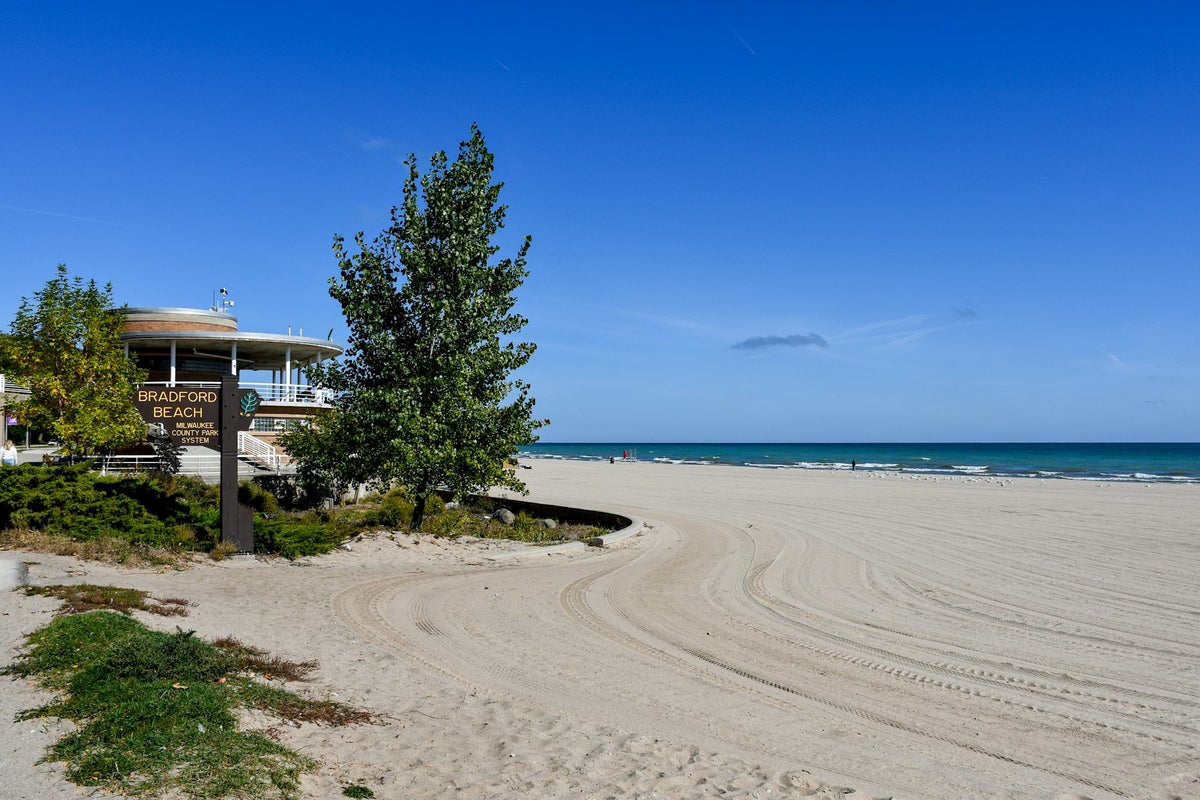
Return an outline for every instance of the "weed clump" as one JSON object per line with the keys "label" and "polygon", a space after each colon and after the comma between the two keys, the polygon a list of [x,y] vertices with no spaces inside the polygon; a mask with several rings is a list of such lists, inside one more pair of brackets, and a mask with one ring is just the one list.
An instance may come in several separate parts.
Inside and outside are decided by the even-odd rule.
{"label": "weed clump", "polygon": [[316,668],[315,662],[291,663],[229,639],[212,644],[179,627],[172,633],[153,631],[124,614],[103,610],[62,616],[27,637],[27,650],[2,673],[34,679],[62,696],[48,705],[22,712],[18,719],[53,717],[72,720],[79,726],[50,747],[42,761],[65,761],[67,778],[77,784],[129,795],[160,796],[174,793],[197,800],[233,797],[288,800],[298,795],[300,774],[315,767],[315,762],[260,734],[237,730],[236,710],[251,707],[290,721],[335,725],[372,721],[370,713],[332,702],[313,700],[255,679],[256,669],[271,668],[279,678],[306,676]]}
{"label": "weed clump", "polygon": [[135,609],[163,616],[185,616],[189,601],[179,598],[152,598],[147,592],[127,588],[84,584],[68,585],[27,586],[23,589],[27,595],[52,596],[64,602],[58,614],[77,614],[93,610],[105,609],[128,615]]}

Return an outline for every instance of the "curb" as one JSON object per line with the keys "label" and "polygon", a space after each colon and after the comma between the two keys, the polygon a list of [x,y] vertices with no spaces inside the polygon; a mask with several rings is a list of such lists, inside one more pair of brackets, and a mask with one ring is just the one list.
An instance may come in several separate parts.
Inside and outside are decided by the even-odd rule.
{"label": "curb", "polygon": [[[486,556],[490,560],[499,560],[543,555],[584,549],[590,546],[586,543],[577,541],[539,548],[531,548],[499,554]],[[612,533],[599,537],[603,542],[603,547],[611,544],[633,536],[642,531],[645,525],[640,518],[627,517],[631,521],[628,526]]]}

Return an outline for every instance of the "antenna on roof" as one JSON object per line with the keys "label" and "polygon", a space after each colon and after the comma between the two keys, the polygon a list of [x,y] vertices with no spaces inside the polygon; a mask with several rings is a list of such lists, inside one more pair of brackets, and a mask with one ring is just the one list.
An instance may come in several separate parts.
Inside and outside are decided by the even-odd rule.
{"label": "antenna on roof", "polygon": [[[233,300],[228,299],[228,292],[226,288],[221,288],[213,294],[213,304],[209,309],[214,312],[223,313],[236,304]],[[217,292],[222,296],[219,304],[216,298]]]}

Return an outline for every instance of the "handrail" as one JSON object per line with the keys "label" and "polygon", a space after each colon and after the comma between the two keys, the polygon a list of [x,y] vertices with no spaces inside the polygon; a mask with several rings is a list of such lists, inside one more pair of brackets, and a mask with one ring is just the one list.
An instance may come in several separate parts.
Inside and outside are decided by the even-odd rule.
{"label": "handrail", "polygon": [[[316,387],[310,385],[268,382],[239,382],[239,387],[257,391],[263,403],[279,403],[295,405],[323,407],[328,406],[333,394],[330,390]],[[141,385],[152,386],[200,386],[216,388],[220,383],[208,381],[177,381],[173,383],[166,381],[148,381]]]}
{"label": "handrail", "polygon": [[[238,432],[239,454],[262,467],[278,471],[283,467],[286,457],[277,448],[245,432]],[[161,461],[157,455],[143,454],[136,455],[124,454],[114,454],[98,460],[98,467],[106,472],[126,472],[153,471],[159,469]],[[181,472],[185,474],[202,474],[214,472],[220,469],[219,453],[211,451],[202,453],[194,452],[180,454]]]}
{"label": "handrail", "polygon": [[282,457],[277,448],[246,432],[238,432],[238,446],[239,454],[244,454],[267,468],[278,470],[282,463]]}
{"label": "handrail", "polygon": [[243,388],[251,388],[257,390],[263,403],[283,403],[305,405],[327,406],[333,394],[329,390],[307,385],[287,384],[263,382],[244,382],[239,384]]}
{"label": "handrail", "polygon": [[[158,455],[142,454],[113,454],[97,461],[97,467],[107,473],[150,472],[160,470],[162,462]],[[220,465],[219,454],[214,451],[210,453],[185,453],[180,455],[180,474],[193,475],[219,474]]]}

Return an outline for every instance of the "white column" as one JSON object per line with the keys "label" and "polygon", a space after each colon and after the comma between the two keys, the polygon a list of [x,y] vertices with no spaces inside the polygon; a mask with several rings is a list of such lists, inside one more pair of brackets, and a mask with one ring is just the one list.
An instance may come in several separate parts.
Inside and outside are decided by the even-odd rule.
{"label": "white column", "polygon": [[231,374],[235,376],[239,374],[238,370],[237,351],[237,343],[233,342],[231,346]]}
{"label": "white column", "polygon": [[169,380],[169,386],[174,387],[176,382],[176,340],[172,339],[170,349]]}
{"label": "white column", "polygon": [[291,350],[290,345],[286,348],[285,359],[285,385],[286,399],[290,402],[294,399],[291,392],[292,380],[292,369]]}

